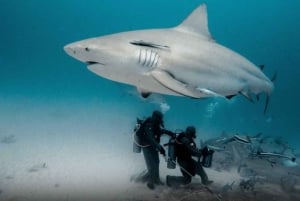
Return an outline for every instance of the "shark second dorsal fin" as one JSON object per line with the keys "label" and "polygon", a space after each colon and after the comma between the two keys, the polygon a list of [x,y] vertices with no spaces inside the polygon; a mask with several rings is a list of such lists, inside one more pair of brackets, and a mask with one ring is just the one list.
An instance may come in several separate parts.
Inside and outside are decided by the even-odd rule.
{"label": "shark second dorsal fin", "polygon": [[210,33],[208,28],[207,11],[206,4],[202,4],[192,12],[180,25],[176,27],[177,30],[184,31],[199,35],[203,36],[208,39],[211,40],[213,40]]}

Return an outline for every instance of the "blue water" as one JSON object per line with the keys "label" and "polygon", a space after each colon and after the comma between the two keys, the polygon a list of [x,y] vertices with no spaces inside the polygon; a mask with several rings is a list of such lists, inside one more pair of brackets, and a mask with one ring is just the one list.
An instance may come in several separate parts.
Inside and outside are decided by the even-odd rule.
{"label": "blue water", "polygon": [[[29,0],[24,1],[14,0],[0,0],[0,7],[0,127],[0,137],[10,134],[17,136],[26,134],[30,138],[32,133],[61,133],[60,138],[80,136],[84,132],[98,132],[100,136],[107,133],[101,133],[102,126],[107,125],[115,137],[111,139],[105,135],[105,139],[115,146],[123,143],[118,137],[126,138],[131,132],[136,116],[148,116],[153,109],[160,109],[160,102],[166,102],[171,108],[165,114],[165,124],[169,129],[184,128],[188,125],[196,125],[200,138],[219,135],[223,130],[234,133],[251,134],[262,132],[266,135],[281,136],[299,150],[300,132],[299,86],[300,72],[300,0],[269,0],[243,1],[229,0],[225,1],[207,0],[209,28],[213,37],[217,42],[238,52],[256,64],[265,64],[265,73],[270,77],[277,70],[278,76],[267,114],[263,114],[264,101],[253,104],[241,97],[236,97],[230,101],[215,98],[200,100],[178,97],[153,95],[151,101],[143,100],[135,93],[135,88],[99,77],[87,70],[85,65],[68,56],[63,50],[63,46],[69,43],[87,38],[125,31],[140,29],[170,27],[177,25],[196,7],[204,1],[188,0],[153,0],[149,1],[133,0],[114,1],[110,0],[92,0],[88,1],[70,0],[53,0],[49,1]],[[19,134],[20,129],[25,133]],[[119,152],[125,151],[120,148]]]}
{"label": "blue water", "polygon": [[[63,46],[68,43],[86,38],[123,31],[139,29],[174,26],[183,20],[201,1],[182,1],[178,0],[168,1],[142,1],[133,0],[113,2],[109,0],[95,1],[60,1],[56,0],[47,2],[32,0],[23,1],[11,0],[1,0],[0,5],[1,29],[0,36],[0,98],[11,103],[32,102],[32,107],[36,104],[44,104],[51,107],[51,102],[63,102],[68,99],[83,105],[89,100],[93,100],[108,103],[114,103],[113,107],[123,110],[128,107],[137,111],[131,113],[145,115],[157,106],[142,102],[140,108],[133,107],[142,101],[137,97],[132,97],[128,91],[133,91],[133,88],[98,77],[87,70],[83,64],[71,58],[63,52]],[[166,114],[170,123],[174,121],[181,122],[180,126],[184,126],[189,122],[199,124],[196,126],[222,130],[222,127],[236,131],[247,132],[254,132],[262,130],[272,134],[294,137],[299,136],[300,109],[298,109],[299,92],[300,40],[299,36],[300,24],[300,2],[296,0],[284,1],[279,0],[251,1],[221,1],[213,0],[207,1],[208,9],[209,27],[214,39],[220,43],[238,52],[257,64],[265,64],[265,72],[270,78],[276,70],[278,74],[268,113],[267,122],[262,113],[263,103],[251,104],[241,98],[236,98],[235,103],[229,104],[223,101],[214,110],[214,115],[208,119],[203,116],[208,104],[219,100],[193,100],[186,98],[164,97],[172,109]],[[129,120],[135,116],[128,116]]]}
{"label": "blue water", "polygon": [[[140,101],[138,97],[131,97],[126,94],[130,87],[98,77],[87,70],[84,65],[66,55],[63,50],[63,46],[68,43],[86,38],[135,29],[169,27],[174,26],[183,20],[202,1],[140,1],[134,0],[113,2],[108,0],[83,2],[83,1],[58,1],[45,2],[33,0],[24,1],[8,0],[2,0],[0,8],[1,27],[0,38],[0,97],[11,102],[27,100],[40,104],[47,104],[52,101],[64,102],[66,98],[82,104],[91,99],[101,99],[102,101],[115,103],[114,107],[133,107]],[[167,113],[168,119],[181,119],[182,125],[189,122],[198,123],[200,127],[212,127],[220,129],[224,126],[228,129],[245,132],[256,132],[256,130],[265,130],[270,133],[292,137],[299,134],[300,111],[298,107],[299,92],[300,40],[299,36],[300,24],[300,2],[296,0],[284,1],[277,0],[253,1],[221,1],[207,1],[208,9],[209,27],[213,37],[220,43],[238,52],[257,64],[266,64],[265,72],[270,78],[276,70],[278,74],[268,113],[272,118],[272,122],[265,122],[262,113],[263,103],[253,105],[240,98],[233,104],[222,103],[219,107],[215,109],[213,117],[206,120],[203,116],[204,110],[209,103],[217,100],[191,100],[186,98],[170,97],[164,97],[172,109]],[[153,108],[145,103],[136,114],[145,114]]]}

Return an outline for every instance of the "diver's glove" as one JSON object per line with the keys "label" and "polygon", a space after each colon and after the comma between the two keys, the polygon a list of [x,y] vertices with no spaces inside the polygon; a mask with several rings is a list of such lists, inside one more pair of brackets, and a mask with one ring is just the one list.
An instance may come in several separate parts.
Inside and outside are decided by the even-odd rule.
{"label": "diver's glove", "polygon": [[160,146],[159,149],[160,154],[163,154],[161,155],[166,156],[166,152],[164,148],[162,147],[164,146]]}

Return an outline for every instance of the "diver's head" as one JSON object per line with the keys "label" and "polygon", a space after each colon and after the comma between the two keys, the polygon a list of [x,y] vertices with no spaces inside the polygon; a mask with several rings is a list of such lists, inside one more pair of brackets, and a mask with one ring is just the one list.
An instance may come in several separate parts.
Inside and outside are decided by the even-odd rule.
{"label": "diver's head", "polygon": [[159,125],[163,125],[163,115],[160,111],[156,110],[154,111],[153,111],[152,115],[152,119],[155,124]]}
{"label": "diver's head", "polygon": [[196,130],[194,126],[189,126],[187,127],[185,132],[187,136],[192,138],[196,138]]}

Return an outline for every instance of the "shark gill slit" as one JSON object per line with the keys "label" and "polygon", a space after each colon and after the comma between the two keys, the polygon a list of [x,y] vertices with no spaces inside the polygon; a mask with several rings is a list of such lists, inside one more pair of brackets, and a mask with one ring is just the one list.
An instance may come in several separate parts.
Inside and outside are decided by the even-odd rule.
{"label": "shark gill slit", "polygon": [[155,51],[154,53],[151,49],[150,52],[150,56],[149,61],[147,65],[148,67],[152,67],[152,65],[155,55]]}
{"label": "shark gill slit", "polygon": [[159,54],[158,56],[157,54],[157,58],[155,62],[155,65],[156,67],[160,58]]}
{"label": "shark gill slit", "polygon": [[140,65],[141,61],[141,49],[139,49],[139,57],[138,62]]}
{"label": "shark gill slit", "polygon": [[157,53],[153,51],[152,50],[151,60],[149,64],[149,65],[152,69],[154,63],[154,59],[155,59]]}
{"label": "shark gill slit", "polygon": [[142,66],[148,67],[152,68],[157,66],[159,59],[160,58],[158,54],[154,51],[147,49],[141,49],[143,48],[139,49],[138,58],[138,63]]}
{"label": "shark gill slit", "polygon": [[143,62],[145,58],[143,57],[145,57],[144,50],[145,49],[140,49],[140,53],[139,57],[140,59],[139,60],[139,64],[142,65],[143,65]]}
{"label": "shark gill slit", "polygon": [[152,58],[154,54],[154,51],[153,53],[151,49],[150,51],[150,58],[148,64],[149,67],[151,67],[152,59],[154,58]]}
{"label": "shark gill slit", "polygon": [[152,61],[150,65],[152,68],[153,66],[153,65],[157,55],[158,54],[154,52],[154,56]]}
{"label": "shark gill slit", "polygon": [[145,52],[144,61],[142,65],[145,66],[147,59],[147,50],[145,50]]}
{"label": "shark gill slit", "polygon": [[152,50],[149,50],[148,49],[148,53],[150,51],[149,56],[147,60],[147,62],[146,66],[149,66],[151,61],[152,54]]}
{"label": "shark gill slit", "polygon": [[153,53],[152,50],[149,50],[150,52],[147,64],[146,66],[150,67],[150,65]]}

